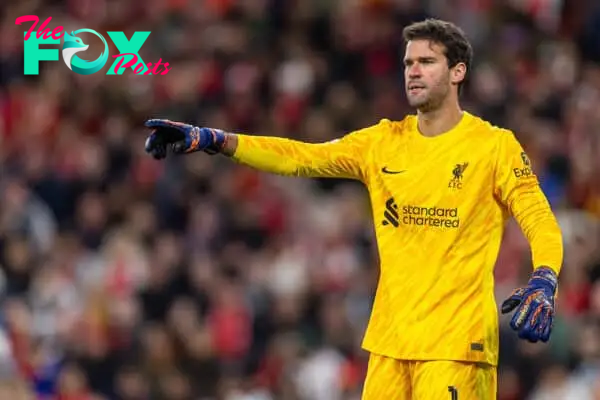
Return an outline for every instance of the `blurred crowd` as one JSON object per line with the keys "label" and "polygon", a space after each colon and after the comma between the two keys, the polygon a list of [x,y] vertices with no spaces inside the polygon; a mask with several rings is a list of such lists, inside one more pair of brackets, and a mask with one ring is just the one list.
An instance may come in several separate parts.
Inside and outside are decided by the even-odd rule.
{"label": "blurred crowd", "polygon": [[[517,339],[502,317],[498,400],[599,400],[600,390],[600,4],[596,1],[522,0],[76,0],[8,0],[0,5],[0,398],[58,400],[210,400],[358,400],[369,356],[359,348],[379,274],[367,192],[360,184],[337,180],[306,180],[273,176],[240,167],[221,156],[193,155],[159,163],[143,153],[145,118],[162,117],[240,132],[287,137],[313,142],[326,141],[385,118],[400,119],[409,111],[403,93],[401,28],[430,15],[459,23],[472,41],[476,58],[463,98],[464,109],[514,131],[527,151],[562,227],[566,246],[554,334],[549,344],[531,345]],[[146,62],[170,62],[167,75],[137,76],[130,70],[119,76],[107,76],[108,65],[95,75],[77,75],[60,62],[40,62],[40,75],[23,75],[23,32],[30,27],[14,25],[17,17],[31,14],[53,19],[48,26],[105,31],[152,31],[139,53]],[[528,244],[514,221],[509,222],[496,269],[498,299],[525,282],[532,268]],[[94,55],[101,42],[82,34]]]}

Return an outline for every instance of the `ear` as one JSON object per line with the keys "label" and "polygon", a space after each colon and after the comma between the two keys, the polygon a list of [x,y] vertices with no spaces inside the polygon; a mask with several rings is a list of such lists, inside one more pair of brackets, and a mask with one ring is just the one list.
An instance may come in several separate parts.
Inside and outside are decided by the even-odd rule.
{"label": "ear", "polygon": [[466,64],[461,62],[460,62],[453,67],[450,72],[451,83],[454,84],[458,84],[464,81],[466,76],[467,70]]}

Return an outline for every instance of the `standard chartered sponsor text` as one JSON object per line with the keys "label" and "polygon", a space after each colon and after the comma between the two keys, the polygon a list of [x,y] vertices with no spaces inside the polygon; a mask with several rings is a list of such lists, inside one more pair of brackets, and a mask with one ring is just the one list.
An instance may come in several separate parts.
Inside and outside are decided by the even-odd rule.
{"label": "standard chartered sponsor text", "polygon": [[429,207],[410,205],[406,205],[402,207],[402,223],[407,225],[430,226],[435,227],[458,228],[460,223],[460,220],[458,216],[458,208],[453,208]]}

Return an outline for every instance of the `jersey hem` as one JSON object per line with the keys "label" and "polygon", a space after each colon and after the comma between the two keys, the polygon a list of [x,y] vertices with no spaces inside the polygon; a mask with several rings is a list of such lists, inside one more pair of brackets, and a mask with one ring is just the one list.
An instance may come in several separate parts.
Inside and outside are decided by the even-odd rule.
{"label": "jersey hem", "polygon": [[390,358],[400,361],[451,361],[467,363],[484,364],[494,367],[498,367],[498,362],[496,362],[484,359],[477,359],[440,354],[438,355],[425,354],[421,353],[413,354],[415,353],[407,354],[385,352],[372,349],[367,346],[363,345],[362,349],[372,354]]}

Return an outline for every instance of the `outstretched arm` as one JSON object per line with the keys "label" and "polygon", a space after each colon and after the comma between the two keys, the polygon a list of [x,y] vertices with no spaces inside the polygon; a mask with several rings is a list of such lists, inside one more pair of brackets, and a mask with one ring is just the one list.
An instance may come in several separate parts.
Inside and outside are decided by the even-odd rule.
{"label": "outstretched arm", "polygon": [[349,134],[338,140],[316,144],[276,137],[254,136],[238,134],[229,134],[223,152],[237,162],[260,170],[287,176],[347,178],[351,179],[364,180],[364,156],[368,147],[368,142],[365,134],[359,131]]}
{"label": "outstretched arm", "polygon": [[339,139],[323,143],[309,143],[277,137],[257,136],[229,133],[217,129],[203,128],[166,120],[150,120],[145,124],[154,130],[146,142],[146,150],[158,159],[166,157],[168,147],[175,153],[186,153],[198,151],[204,151],[210,154],[222,153],[236,162],[260,170],[286,176],[311,177],[347,178],[365,181],[365,158],[369,151],[369,146],[372,140],[373,128],[368,128],[350,133]]}

